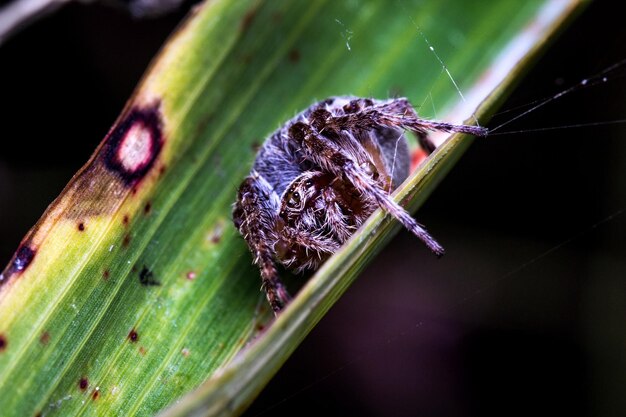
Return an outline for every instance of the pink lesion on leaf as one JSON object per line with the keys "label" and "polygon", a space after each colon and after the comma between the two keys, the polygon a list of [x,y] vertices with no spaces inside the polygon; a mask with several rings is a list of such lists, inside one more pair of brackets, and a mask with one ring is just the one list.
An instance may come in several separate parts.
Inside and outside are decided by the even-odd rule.
{"label": "pink lesion on leaf", "polygon": [[129,128],[118,147],[116,156],[121,164],[122,168],[128,172],[135,172],[145,167],[150,161],[153,151],[153,146],[152,133],[149,128],[142,123],[136,123]]}
{"label": "pink lesion on leaf", "polygon": [[143,108],[138,107],[132,108],[127,114],[114,128],[105,140],[106,145],[103,151],[104,162],[107,168],[118,175],[131,189],[136,189],[136,185],[152,168],[162,148],[164,140],[163,135],[163,123],[159,108],[159,103]]}

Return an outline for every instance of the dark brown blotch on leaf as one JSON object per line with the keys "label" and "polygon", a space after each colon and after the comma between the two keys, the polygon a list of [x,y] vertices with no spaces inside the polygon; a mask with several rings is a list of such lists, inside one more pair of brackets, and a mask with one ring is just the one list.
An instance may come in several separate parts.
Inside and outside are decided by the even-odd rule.
{"label": "dark brown blotch on leaf", "polygon": [[50,336],[49,332],[45,331],[41,334],[40,338],[40,342],[42,345],[46,345],[48,344],[50,340]]}
{"label": "dark brown blotch on leaf", "polygon": [[7,279],[12,275],[16,273],[20,274],[29,267],[36,254],[35,250],[27,245],[21,245],[14,254],[13,258],[6,271],[6,277],[4,274],[0,274],[0,286]]}
{"label": "dark brown blotch on leaf", "polygon": [[139,339],[139,337],[138,332],[134,329],[132,329],[129,333],[128,335],[128,339],[132,342],[134,343],[138,341]]}
{"label": "dark brown blotch on leaf", "polygon": [[80,222],[77,227],[80,232],[81,230],[81,232],[85,230],[85,226],[83,222]]}
{"label": "dark brown blotch on leaf", "polygon": [[128,234],[126,234],[123,239],[122,244],[123,247],[128,247],[130,243],[131,239],[130,235]]}
{"label": "dark brown blotch on leaf", "polygon": [[103,152],[104,164],[111,171],[118,175],[128,187],[134,187],[152,168],[163,146],[162,125],[162,119],[157,105],[146,108],[137,108],[131,109],[127,116],[118,123],[107,138]]}
{"label": "dark brown blotch on leaf", "polygon": [[99,388],[95,388],[92,393],[92,400],[97,400],[100,394]]}
{"label": "dark brown blotch on leaf", "polygon": [[147,202],[144,207],[144,214],[149,215],[152,209],[152,205],[151,202]]}
{"label": "dark brown blotch on leaf", "polygon": [[152,271],[147,267],[146,268],[145,264],[139,273],[139,280],[142,285],[147,286],[156,286],[161,285],[159,284],[161,283],[154,279],[154,275]]}
{"label": "dark brown blotch on leaf", "polygon": [[0,352],[1,352],[5,351],[8,345],[8,341],[5,335],[1,334],[0,335]]}
{"label": "dark brown blotch on leaf", "polygon": [[78,383],[78,386],[80,390],[84,391],[88,388],[89,384],[88,378],[86,377],[81,377]]}
{"label": "dark brown blotch on leaf", "polygon": [[300,53],[297,49],[293,49],[289,52],[288,57],[288,58],[290,62],[295,64],[299,62],[300,60]]}
{"label": "dark brown blotch on leaf", "polygon": [[105,280],[105,281],[109,279],[110,275],[110,271],[107,269],[108,270],[104,270],[102,275],[104,280]]}

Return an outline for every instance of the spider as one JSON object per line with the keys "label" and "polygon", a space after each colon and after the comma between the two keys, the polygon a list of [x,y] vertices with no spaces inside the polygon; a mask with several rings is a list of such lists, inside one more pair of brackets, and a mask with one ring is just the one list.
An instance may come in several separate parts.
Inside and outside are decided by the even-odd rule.
{"label": "spider", "polygon": [[389,195],[409,174],[409,151],[403,131],[408,130],[415,133],[423,149],[429,153],[436,148],[426,135],[427,131],[434,130],[465,133],[477,136],[487,136],[487,129],[479,126],[457,125],[420,119],[408,100],[404,98],[381,100],[346,96],[329,98],[314,104],[287,122],[270,136],[259,151],[250,174],[241,184],[233,210],[233,222],[245,240],[260,270],[262,288],[273,311],[278,314],[290,300],[290,295],[280,280],[276,265],[276,261],[296,272],[317,268],[338,249],[378,207],[391,214],[438,256],[443,255],[445,249]]}

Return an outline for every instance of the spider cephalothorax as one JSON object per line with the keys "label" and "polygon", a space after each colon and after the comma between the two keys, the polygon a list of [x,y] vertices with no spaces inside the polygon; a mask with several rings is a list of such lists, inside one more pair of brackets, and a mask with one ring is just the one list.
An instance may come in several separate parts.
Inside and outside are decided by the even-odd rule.
{"label": "spider cephalothorax", "polygon": [[289,300],[289,295],[280,281],[275,265],[276,261],[297,272],[307,269],[315,269],[344,243],[375,209],[380,207],[390,213],[419,238],[437,255],[443,255],[443,248],[400,206],[389,197],[391,193],[409,174],[409,151],[403,132],[406,129],[416,133],[422,147],[429,153],[435,147],[425,134],[429,130],[456,131],[484,137],[488,130],[477,126],[456,125],[419,119],[407,99],[376,100],[351,97],[334,97],[315,104],[293,118],[269,137],[259,152],[251,172],[240,187],[233,212],[234,223],[246,241],[261,272],[262,286],[274,311],[279,312]]}

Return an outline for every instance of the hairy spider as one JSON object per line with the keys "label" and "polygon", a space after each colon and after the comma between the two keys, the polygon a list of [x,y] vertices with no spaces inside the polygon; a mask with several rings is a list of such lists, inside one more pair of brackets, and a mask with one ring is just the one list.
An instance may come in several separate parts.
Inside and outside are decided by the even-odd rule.
{"label": "hairy spider", "polygon": [[294,117],[270,136],[260,150],[250,174],[241,184],[233,211],[234,224],[246,241],[261,273],[262,287],[273,310],[277,313],[289,302],[290,296],[281,282],[275,265],[276,261],[297,272],[307,269],[315,269],[340,247],[378,207],[388,212],[425,243],[436,255],[441,256],[445,250],[406,211],[391,198],[390,194],[409,174],[409,152],[403,130],[409,130],[416,134],[422,147],[430,154],[435,147],[425,134],[430,130],[461,132],[484,137],[488,130],[477,126],[457,125],[420,119],[407,99],[380,100],[354,97],[333,97],[315,104]]}

